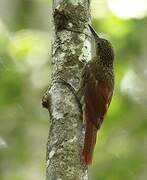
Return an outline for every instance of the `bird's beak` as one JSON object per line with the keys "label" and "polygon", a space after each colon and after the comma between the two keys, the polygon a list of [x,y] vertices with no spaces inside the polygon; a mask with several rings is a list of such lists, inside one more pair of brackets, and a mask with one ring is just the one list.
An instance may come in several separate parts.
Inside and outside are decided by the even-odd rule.
{"label": "bird's beak", "polygon": [[97,33],[89,23],[88,25],[92,33],[95,38],[96,39],[100,39],[100,38]]}

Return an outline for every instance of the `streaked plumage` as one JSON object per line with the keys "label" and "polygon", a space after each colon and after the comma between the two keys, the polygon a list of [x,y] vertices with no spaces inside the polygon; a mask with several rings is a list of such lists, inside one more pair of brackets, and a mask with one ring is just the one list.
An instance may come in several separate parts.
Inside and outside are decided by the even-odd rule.
{"label": "streaked plumage", "polygon": [[[85,122],[86,126],[85,133],[85,137],[83,151],[82,153],[84,161],[86,165],[90,165],[92,161],[93,152],[95,147],[97,131],[100,127],[104,119],[112,98],[114,86],[114,80],[113,65],[114,55],[113,50],[111,44],[107,40],[100,38],[97,35],[96,42],[96,55],[92,60],[87,63],[83,69],[82,73],[81,82],[81,90],[82,96],[81,100],[83,112],[83,118]],[[91,26],[90,29],[92,30]]]}

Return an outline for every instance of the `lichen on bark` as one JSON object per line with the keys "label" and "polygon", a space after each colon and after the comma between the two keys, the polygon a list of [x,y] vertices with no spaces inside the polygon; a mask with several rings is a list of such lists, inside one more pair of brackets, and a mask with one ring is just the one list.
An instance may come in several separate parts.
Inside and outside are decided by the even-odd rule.
{"label": "lichen on bark", "polygon": [[[47,159],[46,180],[88,180],[87,169],[83,163],[81,156],[81,154],[83,143],[83,126],[81,110],[75,97],[76,93],[79,88],[79,85],[81,73],[84,63],[90,59],[90,40],[88,26],[87,26],[89,19],[89,7],[88,0],[54,0],[53,5],[53,14],[55,29],[55,35],[53,44],[52,49],[52,82],[48,91],[46,95],[50,117],[50,129],[48,138],[47,149]],[[75,94],[69,87],[70,86],[75,90]],[[69,86],[65,83],[63,82],[67,82]]]}

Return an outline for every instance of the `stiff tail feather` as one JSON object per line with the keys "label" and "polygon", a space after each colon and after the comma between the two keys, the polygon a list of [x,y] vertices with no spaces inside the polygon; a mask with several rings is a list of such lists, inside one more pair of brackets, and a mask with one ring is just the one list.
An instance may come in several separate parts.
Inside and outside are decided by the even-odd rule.
{"label": "stiff tail feather", "polygon": [[87,166],[91,164],[92,162],[93,153],[96,142],[97,130],[97,129],[94,124],[90,121],[87,121],[86,124],[85,138],[84,142],[84,146],[83,151],[82,153],[85,165],[87,165]]}

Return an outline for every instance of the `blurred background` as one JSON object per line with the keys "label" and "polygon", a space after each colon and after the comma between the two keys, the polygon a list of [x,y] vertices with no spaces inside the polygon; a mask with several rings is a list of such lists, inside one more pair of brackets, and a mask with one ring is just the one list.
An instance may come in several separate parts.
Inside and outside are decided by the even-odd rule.
{"label": "blurred background", "polygon": [[[47,0],[0,0],[0,180],[30,180],[34,179],[39,180],[44,179],[45,175],[45,164],[46,142],[48,134],[48,112],[41,108],[41,97],[49,82],[50,78],[50,68],[51,24],[51,1]],[[108,115],[98,135],[97,144],[94,155],[94,161],[90,171],[91,180],[147,180],[147,82],[146,84],[147,75],[147,0],[92,0],[91,5],[92,21],[93,25],[98,32],[112,42],[116,53],[115,63],[116,81],[114,96]]]}

